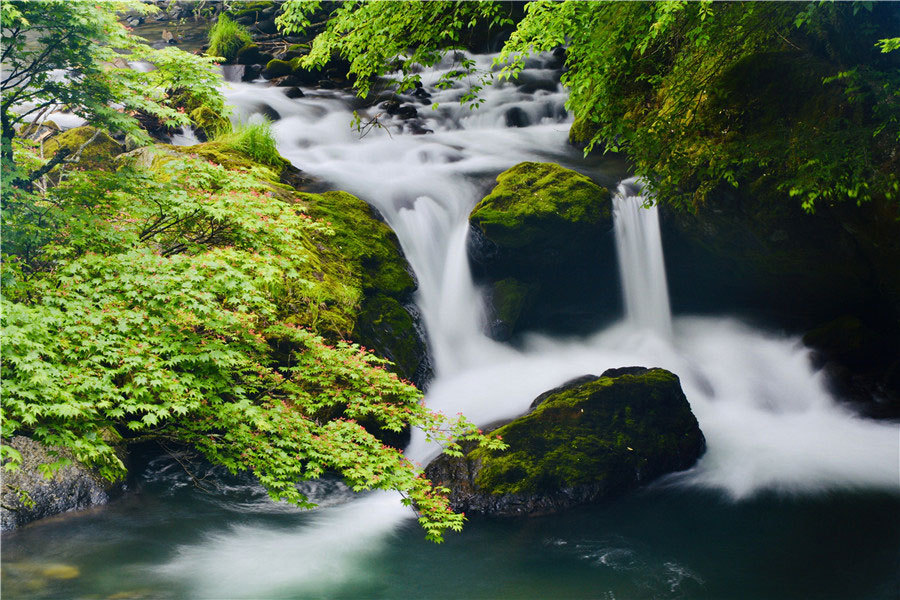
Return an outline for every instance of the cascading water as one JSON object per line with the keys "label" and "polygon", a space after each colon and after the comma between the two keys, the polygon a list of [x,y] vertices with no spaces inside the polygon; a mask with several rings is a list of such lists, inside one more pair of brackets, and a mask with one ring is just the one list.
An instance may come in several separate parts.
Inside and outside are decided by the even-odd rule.
{"label": "cascading water", "polygon": [[643,195],[639,180],[633,178],[621,182],[612,199],[618,260],[626,311],[626,318],[634,327],[650,329],[667,338],[672,336],[672,324],[658,216],[657,206],[643,207],[647,200]]}
{"label": "cascading water", "polygon": [[[897,489],[896,429],[891,426],[858,420],[834,405],[795,339],[768,336],[728,319],[670,318],[657,208],[645,209],[640,183],[633,179],[622,181],[614,198],[615,229],[627,314],[623,322],[593,336],[575,341],[532,336],[519,351],[492,341],[483,332],[482,299],[472,283],[465,250],[467,216],[483,191],[475,182],[479,175],[494,174],[520,161],[550,155],[552,160],[566,160],[563,91],[524,94],[508,84],[486,90],[486,105],[474,116],[455,103],[459,90],[434,93],[441,108],[423,119],[434,135],[419,136],[373,131],[364,140],[349,132],[350,111],[341,101],[321,98],[286,99],[279,89],[237,84],[229,96],[247,119],[265,102],[283,117],[274,125],[282,155],[337,188],[353,192],[377,207],[396,233],[419,281],[419,296],[438,370],[427,397],[429,407],[450,414],[461,412],[480,425],[521,414],[536,395],[572,377],[625,365],[663,366],[679,374],[710,448],[698,466],[679,478],[683,483],[719,489],[738,499],[766,490],[812,491],[848,485]],[[326,509],[302,529],[262,531],[269,544],[281,550],[265,552],[273,561],[304,563],[303,575],[280,572],[277,582],[309,590],[337,577],[317,561],[339,564],[360,576],[351,566],[388,545],[391,532],[414,516],[392,494],[377,493],[338,508]],[[237,529],[206,543],[185,548],[172,565],[205,564],[205,575],[186,574],[204,590],[242,589],[249,595],[267,589],[262,581],[234,576],[235,561],[218,549],[252,546],[260,530]],[[436,451],[416,432],[406,454],[423,465]],[[529,110],[531,126],[508,128],[504,117],[512,107]],[[320,547],[324,538],[329,547],[310,554],[307,546]],[[487,65],[490,57],[475,57]],[[317,570],[328,574],[316,579]]]}
{"label": "cascading water", "polygon": [[[348,190],[374,205],[394,229],[420,284],[417,299],[427,327],[437,373],[425,399],[431,408],[453,414],[460,411],[480,425],[522,414],[535,396],[571,378],[626,365],[660,366],[677,373],[709,446],[697,467],[667,481],[696,496],[710,489],[730,499],[755,499],[764,491],[798,495],[845,488],[899,492],[896,425],[858,419],[834,403],[796,338],[767,334],[730,319],[670,316],[656,209],[644,209],[639,183],[623,180],[614,201],[616,235],[627,315],[622,322],[576,340],[530,335],[517,349],[493,341],[484,336],[482,299],[469,271],[465,242],[468,213],[485,191],[489,178],[522,160],[577,161],[566,141],[565,93],[556,83],[559,73],[533,61],[528,72],[533,92],[505,82],[485,89],[483,107],[474,113],[458,104],[462,89],[432,90],[437,110],[420,107],[419,127],[435,133],[417,136],[404,121],[381,115],[386,130],[375,129],[362,138],[348,126],[358,102],[344,91],[305,90],[306,97],[288,100],[282,89],[237,83],[225,90],[241,121],[260,113],[279,117],[274,126],[280,152],[297,166],[327,182],[330,188]],[[190,542],[182,538],[177,551],[132,571],[137,578],[180,595],[207,598],[306,597],[495,596],[555,596],[568,582],[548,574],[549,588],[528,573],[537,557],[570,547],[579,560],[595,560],[628,597],[680,597],[679,585],[708,585],[718,566],[693,571],[684,566],[679,544],[688,545],[695,532],[683,533],[666,559],[626,537],[586,539],[579,532],[596,520],[615,530],[623,505],[640,504],[644,512],[623,518],[632,524],[678,500],[677,495],[655,503],[635,498],[624,504],[598,508],[590,518],[523,549],[520,588],[502,578],[511,550],[505,542],[500,565],[491,554],[501,541],[480,530],[501,525],[471,525],[453,556],[438,555],[434,586],[397,588],[420,576],[423,558],[405,556],[394,540],[420,539],[412,512],[391,492],[358,496],[333,491],[321,508],[307,514],[288,510],[271,516],[261,505],[229,504],[220,526],[197,526],[191,509],[181,522],[194,523]],[[465,569],[491,564],[481,576],[496,582],[479,593],[447,586],[442,562],[464,561]],[[436,451],[415,433],[406,455],[424,464]],[[426,89],[454,65],[449,62],[422,76]],[[690,513],[692,519],[701,519],[706,512],[740,513],[742,504]],[[681,515],[664,515],[656,530],[682,522]],[[610,186],[620,177],[594,172],[600,183]],[[541,523],[508,526],[523,536]],[[491,56],[474,56],[481,68],[490,69]],[[438,551],[418,546],[409,552],[423,555]],[[570,589],[569,596],[584,597],[586,587]],[[595,587],[592,573],[578,585]],[[406,561],[415,570],[407,576],[400,570]],[[562,526],[567,516],[546,523]],[[171,518],[164,510],[160,524]]]}

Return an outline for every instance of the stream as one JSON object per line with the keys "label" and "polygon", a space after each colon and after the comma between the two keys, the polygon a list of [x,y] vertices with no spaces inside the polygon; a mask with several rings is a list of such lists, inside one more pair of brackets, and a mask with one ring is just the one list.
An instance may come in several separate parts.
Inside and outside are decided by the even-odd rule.
{"label": "stream", "polygon": [[[413,513],[393,493],[354,494],[332,479],[303,484],[320,507],[309,512],[270,502],[256,483],[207,467],[213,485],[199,489],[170,458],[150,461],[132,492],[105,507],[41,521],[3,536],[3,595],[12,598],[596,598],[608,600],[642,598],[896,598],[900,589],[900,439],[897,424],[861,419],[834,401],[798,337],[749,325],[735,317],[672,314],[668,302],[663,251],[656,209],[644,209],[640,182],[628,178],[627,166],[617,157],[585,159],[567,143],[566,95],[550,57],[530,59],[519,85],[502,82],[484,89],[484,103],[477,111],[458,104],[465,87],[433,88],[441,74],[455,67],[450,59],[421,75],[436,107],[419,105],[416,124],[386,114],[363,136],[349,126],[355,109],[371,119],[381,110],[365,107],[348,91],[304,89],[305,97],[289,100],[283,90],[260,82],[227,84],[225,92],[239,122],[270,116],[281,154],[329,188],[347,190],[372,204],[395,231],[419,282],[416,300],[426,326],[436,374],[425,397],[429,406],[449,414],[461,412],[480,425],[520,415],[537,395],[572,378],[624,366],[664,367],[678,374],[709,448],[695,467],[613,501],[581,507],[559,515],[525,519],[470,518],[463,532],[438,545],[427,543]],[[574,168],[617,192],[613,201],[624,310],[599,329],[568,337],[528,334],[511,346],[487,338],[482,291],[474,284],[466,256],[467,216],[500,172],[524,160],[553,161]],[[437,451],[415,433],[406,454],[424,466]],[[41,576],[54,563],[77,567],[77,578]],[[473,55],[481,69],[491,69],[491,55]]]}

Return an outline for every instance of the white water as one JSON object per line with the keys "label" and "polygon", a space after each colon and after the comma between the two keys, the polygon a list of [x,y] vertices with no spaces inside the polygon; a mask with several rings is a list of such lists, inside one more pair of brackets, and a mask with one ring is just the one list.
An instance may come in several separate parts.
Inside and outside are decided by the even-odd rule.
{"label": "white water", "polygon": [[[898,491],[898,432],[896,426],[858,419],[835,404],[796,338],[764,333],[727,318],[670,317],[656,212],[638,208],[642,202],[631,181],[624,182],[616,202],[616,224],[627,310],[625,320],[603,331],[572,340],[533,335],[517,350],[484,337],[482,298],[472,282],[465,254],[466,216],[485,190],[477,177],[492,176],[522,160],[561,160],[567,153],[563,90],[525,94],[509,84],[486,89],[484,107],[473,113],[454,102],[462,92],[458,88],[434,93],[440,109],[419,108],[431,135],[408,135],[402,122],[382,116],[391,133],[375,129],[363,138],[349,128],[352,99],[340,92],[308,92],[306,97],[290,101],[279,89],[234,83],[227,95],[238,108],[236,119],[247,119],[267,106],[282,117],[274,126],[281,152],[299,167],[372,203],[395,230],[419,281],[418,299],[427,327],[438,373],[426,397],[430,407],[451,414],[462,412],[479,425],[522,414],[535,396],[573,377],[627,365],[662,366],[678,374],[708,442],[708,451],[695,468],[677,478],[677,483],[718,489],[736,501],[764,491],[799,494],[842,488],[871,488]],[[179,550],[163,574],[186,581],[203,597],[261,597],[289,589],[315,595],[366,576],[365,560],[393,542],[391,532],[414,517],[392,493],[378,493],[316,511],[306,524],[295,529],[237,526]],[[435,452],[416,434],[406,454],[424,464]],[[505,113],[511,106],[523,109],[532,123],[526,128],[506,128]],[[437,78],[440,70],[423,76],[426,86]],[[554,73],[535,70],[537,76],[552,77]],[[475,57],[487,68],[488,57]]]}
{"label": "white water", "polygon": [[636,328],[646,329],[671,339],[672,331],[671,315],[657,209],[655,205],[644,208],[646,198],[642,195],[640,182],[636,179],[629,179],[621,183],[612,199],[613,205],[617,254],[626,310],[626,320]]}

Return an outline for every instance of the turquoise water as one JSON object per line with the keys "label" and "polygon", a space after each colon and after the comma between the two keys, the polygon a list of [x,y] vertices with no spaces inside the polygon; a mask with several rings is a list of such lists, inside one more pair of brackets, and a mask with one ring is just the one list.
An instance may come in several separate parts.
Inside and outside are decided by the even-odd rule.
{"label": "turquoise water", "polygon": [[[413,519],[399,526],[377,546],[349,561],[334,561],[334,572],[300,576],[294,581],[279,575],[281,583],[231,598],[587,598],[882,599],[896,598],[900,584],[900,497],[859,491],[783,497],[765,495],[736,503],[712,492],[661,485],[604,504],[584,507],[562,515],[517,519],[471,518],[462,534],[451,535],[442,546],[428,543]],[[162,459],[149,467],[131,492],[106,507],[39,522],[2,536],[3,598],[219,598],[222,592],[202,589],[204,563],[190,564],[190,549],[216,544],[215,539],[245,528],[286,536],[303,529],[315,514],[272,505],[254,484],[216,474],[205,490],[194,487],[172,463]],[[270,565],[249,546],[234,567],[265,579]],[[350,494],[334,481],[310,489],[324,503],[349,499]],[[72,576],[76,567],[78,576],[62,580],[43,574]]]}

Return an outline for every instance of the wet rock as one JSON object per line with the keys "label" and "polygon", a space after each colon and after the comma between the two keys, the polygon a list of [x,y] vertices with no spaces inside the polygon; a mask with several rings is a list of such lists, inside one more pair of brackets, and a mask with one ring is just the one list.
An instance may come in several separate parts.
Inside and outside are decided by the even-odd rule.
{"label": "wet rock", "polygon": [[275,57],[270,54],[262,51],[258,45],[250,43],[244,46],[237,52],[235,61],[239,64],[243,65],[266,64]]}
{"label": "wet rock", "polygon": [[253,81],[261,77],[264,68],[262,64],[246,65],[242,77],[242,81]]}
{"label": "wet rock", "polygon": [[469,259],[477,282],[491,290],[493,334],[504,339],[522,330],[541,328],[563,332],[578,331],[597,326],[619,310],[620,303],[609,191],[584,176],[554,163],[520,163],[497,177],[497,186],[470,213]]}
{"label": "wet rock", "polygon": [[303,91],[298,87],[294,86],[289,88],[285,93],[286,97],[293,99],[300,98],[304,96]]}
{"label": "wet rock", "polygon": [[413,105],[405,104],[398,107],[395,113],[398,118],[406,120],[407,119],[413,119],[418,117],[418,111]]}
{"label": "wet rock", "polygon": [[536,398],[529,413],[494,430],[510,447],[505,451],[493,451],[470,447],[462,458],[441,456],[426,467],[426,474],[433,481],[450,488],[451,505],[456,510],[503,516],[536,515],[557,512],[575,505],[615,497],[668,473],[686,469],[693,465],[705,450],[705,440],[675,374],[659,368],[632,367],[622,370],[612,370],[599,377],[588,375],[569,382]]}
{"label": "wet rock", "polygon": [[511,127],[520,128],[530,126],[530,120],[526,112],[521,107],[514,107],[505,112],[505,122],[507,127]]}
{"label": "wet rock", "polygon": [[[57,460],[57,456],[51,455],[48,448],[42,444],[22,436],[16,436],[4,443],[17,450],[22,456],[22,464],[18,470],[4,472],[0,489],[0,530],[7,531],[39,519],[66,512],[83,509],[107,503],[112,495],[120,490],[121,482],[112,483],[103,479],[95,472],[76,462],[60,469],[49,479],[44,478],[38,469],[38,465],[51,463]],[[61,456],[72,458],[65,452],[61,452]]]}

